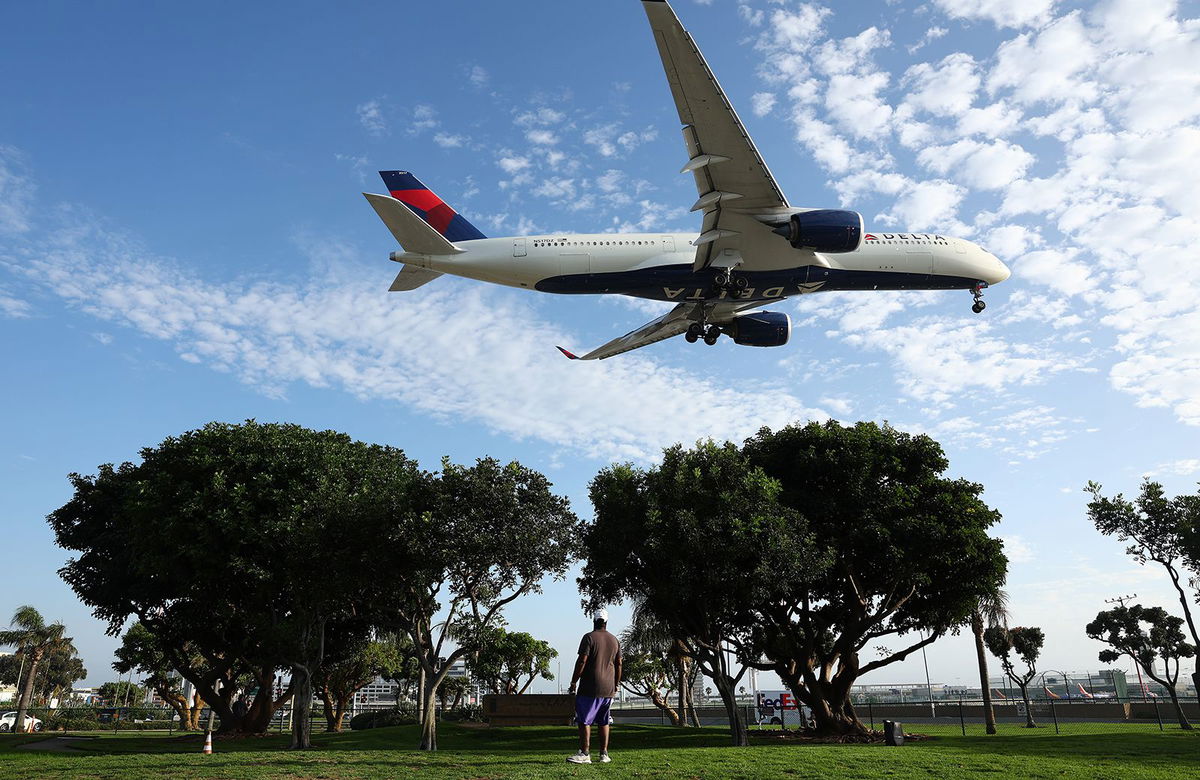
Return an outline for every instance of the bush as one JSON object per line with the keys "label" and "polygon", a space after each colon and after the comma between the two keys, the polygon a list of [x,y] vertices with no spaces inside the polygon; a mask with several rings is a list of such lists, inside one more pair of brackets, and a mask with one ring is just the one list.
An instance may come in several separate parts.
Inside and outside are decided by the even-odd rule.
{"label": "bush", "polygon": [[485,720],[482,706],[477,704],[463,705],[456,709],[444,712],[442,716],[443,720],[451,722],[482,722]]}
{"label": "bush", "polygon": [[46,718],[43,727],[43,731],[89,731],[103,728],[97,717],[95,710],[79,708],[77,709],[63,708]]}
{"label": "bush", "polygon": [[393,709],[391,710],[380,710],[364,712],[354,715],[350,720],[349,725],[351,730],[359,730],[400,725],[411,725],[417,722],[415,710]]}

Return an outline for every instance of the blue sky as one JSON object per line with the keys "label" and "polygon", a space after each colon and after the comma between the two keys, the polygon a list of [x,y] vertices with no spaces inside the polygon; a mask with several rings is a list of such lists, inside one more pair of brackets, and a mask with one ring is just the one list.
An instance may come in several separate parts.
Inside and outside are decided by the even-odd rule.
{"label": "blue sky", "polygon": [[[1015,621],[1047,629],[1046,666],[1076,671],[1100,666],[1082,628],[1108,597],[1133,592],[1177,612],[1163,575],[1137,567],[1087,523],[1082,487],[1090,478],[1129,494],[1148,473],[1176,492],[1193,491],[1200,472],[1200,307],[1194,293],[1200,170],[1200,32],[1196,3],[946,0],[837,4],[676,0],[675,4],[793,205],[855,207],[871,228],[939,232],[977,240],[1011,266],[1014,278],[988,291],[988,311],[973,316],[968,293],[823,294],[782,304],[795,323],[791,345],[771,350],[667,342],[596,365],[566,362],[553,345],[587,350],[650,319],[662,306],[628,299],[545,296],[445,278],[409,294],[389,294],[394,242],[358,192],[383,190],[375,170],[408,168],[490,236],[561,230],[696,230],[678,123],[640,2],[602,3],[315,4],[208,4],[200,12],[158,4],[25,4],[10,10],[0,41],[0,352],[6,379],[0,386],[0,526],[8,553],[0,617],[26,602],[69,625],[96,684],[111,677],[111,640],[54,573],[65,560],[42,518],[70,497],[65,474],[135,457],[139,448],[211,420],[286,420],[400,446],[431,469],[443,454],[464,462],[488,454],[541,468],[587,517],[586,481],[612,459],[650,463],[663,445],[710,436],[739,440],[762,426],[809,419],[880,420],[935,436],[949,452],[953,473],[984,483],[1012,560],[1009,583]],[[585,626],[572,580],[510,609],[510,625],[548,639],[569,659]],[[961,638],[947,638],[929,651],[935,683],[970,679],[973,656]],[[869,683],[923,679],[919,661],[884,670]]]}

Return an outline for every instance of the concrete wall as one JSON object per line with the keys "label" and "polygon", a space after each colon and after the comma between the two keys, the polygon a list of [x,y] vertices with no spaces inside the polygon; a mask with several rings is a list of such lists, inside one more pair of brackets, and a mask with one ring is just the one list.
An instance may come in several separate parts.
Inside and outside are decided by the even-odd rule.
{"label": "concrete wall", "polygon": [[488,694],[483,697],[483,713],[491,726],[558,725],[571,725],[574,715],[574,696],[569,694],[532,694],[510,695]]}

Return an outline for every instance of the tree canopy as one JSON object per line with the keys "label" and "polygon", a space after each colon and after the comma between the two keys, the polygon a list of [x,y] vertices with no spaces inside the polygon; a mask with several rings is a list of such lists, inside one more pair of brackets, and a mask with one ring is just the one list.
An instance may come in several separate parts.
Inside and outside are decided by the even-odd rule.
{"label": "tree canopy", "polygon": [[31,605],[22,605],[15,610],[8,630],[0,631],[0,646],[10,645],[16,647],[26,661],[24,671],[13,728],[14,733],[23,730],[26,713],[32,701],[39,669],[47,655],[63,651],[73,641],[65,635],[65,627],[61,622],[47,623],[38,610]]}
{"label": "tree canopy", "polygon": [[[394,538],[405,517],[427,509],[426,477],[397,449],[358,442],[341,433],[250,421],[240,425],[213,423],[143,450],[141,465],[102,466],[96,477],[71,476],[76,495],[49,518],[61,547],[81,553],[60,571],[63,577],[115,634],[132,615],[154,636],[169,665],[184,674],[221,716],[222,727],[261,732],[284,697],[272,698],[278,669],[290,669],[293,685],[308,686],[321,658],[326,623],[362,610],[377,579],[369,562],[378,545]],[[258,694],[244,719],[232,712],[233,681],[244,671],[252,675]],[[297,717],[297,747],[308,745],[307,718]],[[312,696],[297,696],[303,710]]]}
{"label": "tree canopy", "polygon": [[502,694],[524,694],[536,679],[554,680],[550,665],[552,660],[558,656],[558,652],[547,643],[525,632],[509,632],[500,626],[485,633],[478,650],[467,661],[473,677],[484,682],[492,691]]}
{"label": "tree canopy", "polygon": [[[1000,660],[1004,672],[1021,690],[1026,709],[1027,727],[1035,727],[1035,723],[1029,701],[1028,686],[1037,674],[1037,661],[1044,643],[1044,633],[1039,627],[1019,627],[1009,628],[1003,625],[993,625],[984,630],[983,639],[989,651]],[[1017,671],[1013,654],[1025,664],[1025,671]]]}
{"label": "tree canopy", "polygon": [[[1194,657],[1197,647],[1188,643],[1182,630],[1183,620],[1167,613],[1160,607],[1149,608],[1136,604],[1099,612],[1094,620],[1085,629],[1089,637],[1102,641],[1111,647],[1099,652],[1099,660],[1105,663],[1115,662],[1123,655],[1130,657],[1145,673],[1168,691],[1174,705],[1181,728],[1192,730],[1179,702],[1176,687],[1180,672],[1182,659]],[[1163,669],[1159,673],[1154,664],[1156,657],[1163,660]]]}

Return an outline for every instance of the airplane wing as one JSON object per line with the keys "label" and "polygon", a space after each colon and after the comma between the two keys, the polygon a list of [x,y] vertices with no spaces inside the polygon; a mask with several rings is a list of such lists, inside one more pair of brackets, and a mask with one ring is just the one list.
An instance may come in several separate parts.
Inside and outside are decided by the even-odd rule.
{"label": "airplane wing", "polygon": [[704,211],[702,233],[694,242],[697,248],[694,267],[697,271],[714,264],[723,265],[739,261],[746,269],[754,269],[755,243],[779,240],[762,220],[781,215],[780,220],[786,219],[787,201],[729,101],[694,42],[666,0],[643,0],[683,129],[689,160],[681,171],[693,173],[699,197],[691,211]]}
{"label": "airplane wing", "polygon": [[680,303],[662,316],[581,356],[576,355],[560,346],[558,350],[570,360],[587,360],[604,359],[652,344],[684,333],[693,322],[705,321],[711,324],[725,324],[732,320],[734,314],[746,309],[755,308],[765,304],[761,301],[749,303]]}

